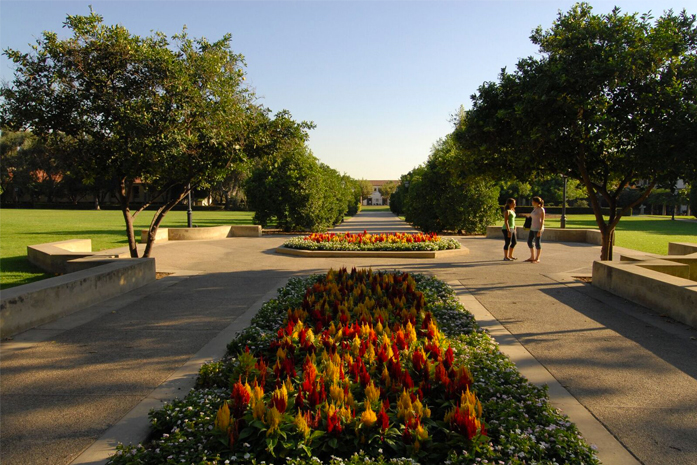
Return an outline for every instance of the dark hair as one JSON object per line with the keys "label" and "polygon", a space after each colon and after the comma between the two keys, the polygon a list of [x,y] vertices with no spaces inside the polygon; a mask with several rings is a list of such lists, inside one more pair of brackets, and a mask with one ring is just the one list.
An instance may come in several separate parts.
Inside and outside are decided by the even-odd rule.
{"label": "dark hair", "polygon": [[505,210],[510,210],[514,207],[511,206],[517,201],[513,198],[508,198],[505,205]]}
{"label": "dark hair", "polygon": [[542,198],[538,196],[536,196],[532,198],[533,201],[538,203],[542,207],[544,207],[544,202]]}

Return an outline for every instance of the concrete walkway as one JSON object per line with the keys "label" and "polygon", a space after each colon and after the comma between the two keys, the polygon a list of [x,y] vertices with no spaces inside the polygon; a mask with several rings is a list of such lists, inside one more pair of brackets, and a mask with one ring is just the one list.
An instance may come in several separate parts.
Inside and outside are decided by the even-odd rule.
{"label": "concrete walkway", "polygon": [[370,233],[387,232],[418,232],[413,227],[400,219],[389,211],[378,211],[365,209],[355,216],[345,221],[340,225],[330,230],[333,232],[344,232],[359,233],[365,231]]}
{"label": "concrete walkway", "polygon": [[[345,266],[399,269],[432,274],[450,282],[460,283],[482,309],[492,315],[596,418],[643,464],[682,464],[697,462],[697,331],[575,280],[571,276],[589,275],[592,261],[599,256],[599,247],[573,243],[543,243],[542,264],[525,264],[525,244],[520,244],[517,262],[502,262],[502,241],[477,237],[459,238],[471,253],[465,256],[427,260],[400,259],[340,258],[313,259],[279,255],[272,252],[287,236],[165,243],[154,248],[159,270],[176,273],[148,286],[49,325],[27,332],[1,345],[2,437],[0,463],[7,464],[69,464],[217,335],[289,277]],[[384,212],[364,212],[347,222],[351,231],[373,228],[383,231],[395,218]]]}

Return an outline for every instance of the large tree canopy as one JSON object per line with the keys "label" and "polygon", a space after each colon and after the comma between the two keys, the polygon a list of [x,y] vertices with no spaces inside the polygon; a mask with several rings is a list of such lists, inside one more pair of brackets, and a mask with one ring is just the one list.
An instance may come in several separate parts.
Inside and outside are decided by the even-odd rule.
{"label": "large tree canopy", "polygon": [[[231,164],[245,159],[244,142],[256,115],[263,111],[253,104],[253,94],[244,86],[243,57],[232,52],[228,35],[215,42],[189,38],[185,32],[170,39],[159,33],[144,38],[130,34],[123,26],[106,26],[101,16],[92,12],[87,16],[68,16],[65,25],[73,35],[61,41],[53,32],[44,32],[29,54],[7,49],[4,53],[17,64],[13,84],[2,88],[3,107],[0,117],[2,124],[17,130],[29,130],[42,141],[60,133],[76,145],[69,173],[91,184],[103,178],[119,186],[116,192],[125,219],[129,246],[133,258],[138,256],[132,218],[156,200],[162,201],[152,220],[145,256],[149,255],[156,230],[167,212],[186,196],[191,187],[202,187],[223,177]],[[130,204],[134,185],[137,181],[145,183],[151,193],[150,200],[131,212]]]}
{"label": "large tree canopy", "polygon": [[[502,71],[498,82],[485,83],[472,98],[472,108],[459,122],[455,135],[466,163],[504,179],[518,178],[524,181],[541,175],[562,174],[576,178],[585,186],[603,237],[602,260],[611,257],[611,242],[614,229],[621,217],[645,199],[656,185],[674,183],[679,177],[693,179],[697,162],[697,33],[694,16],[668,12],[655,21],[648,15],[625,14],[616,9],[606,15],[595,15],[588,4],[577,4],[568,13],[560,13],[552,28],[546,31],[539,27],[530,38],[539,47],[540,56],[520,60],[514,72]],[[630,204],[617,211],[619,194],[628,186],[638,187],[642,193]],[[600,198],[611,208],[608,218],[602,216]]]}

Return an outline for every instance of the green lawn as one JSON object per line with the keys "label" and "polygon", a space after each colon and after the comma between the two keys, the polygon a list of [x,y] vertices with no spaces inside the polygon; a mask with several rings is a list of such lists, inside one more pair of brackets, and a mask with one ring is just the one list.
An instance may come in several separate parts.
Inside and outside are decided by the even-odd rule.
{"label": "green lawn", "polygon": [[[672,221],[669,216],[660,216],[645,215],[641,216],[622,217],[616,229],[615,244],[618,246],[651,253],[668,254],[668,242],[690,242],[697,243],[697,222],[681,221],[677,220]],[[598,229],[593,215],[568,215],[566,224],[566,228],[581,228]],[[560,219],[558,215],[546,218],[545,227],[556,228],[560,227]],[[518,217],[515,222],[522,227],[524,219]],[[678,217],[684,219],[696,219],[693,217]]]}
{"label": "green lawn", "polygon": [[[96,211],[64,210],[3,209],[0,212],[0,289],[6,288],[39,280],[50,276],[29,263],[26,258],[26,246],[35,244],[80,238],[91,238],[94,251],[121,247],[127,245],[124,220],[120,211],[108,210]],[[201,227],[231,224],[243,225],[252,223],[253,212],[239,212],[217,211],[213,212],[193,211],[193,224]],[[165,218],[162,227],[187,227],[186,211],[171,211]],[[140,229],[147,229],[152,218],[152,212],[146,211],[138,215],[135,222],[136,239],[140,239]]]}

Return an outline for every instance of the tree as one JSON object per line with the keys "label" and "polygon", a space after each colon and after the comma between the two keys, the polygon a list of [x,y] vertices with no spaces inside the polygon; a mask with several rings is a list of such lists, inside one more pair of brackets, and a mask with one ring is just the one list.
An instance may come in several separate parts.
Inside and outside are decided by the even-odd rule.
{"label": "tree", "polygon": [[369,181],[362,179],[358,181],[360,186],[361,192],[361,204],[363,200],[363,199],[371,196],[373,192],[373,188],[372,184]]}
{"label": "tree", "polygon": [[[530,39],[540,47],[540,57],[520,60],[513,74],[503,70],[497,83],[484,83],[473,97],[473,108],[459,121],[456,136],[466,162],[487,173],[508,173],[522,180],[553,174],[566,174],[580,181],[585,188],[602,235],[601,260],[610,259],[613,234],[620,218],[646,199],[656,184],[669,184],[680,178],[692,178],[695,170],[695,150],[697,134],[697,33],[694,16],[669,11],[652,24],[650,15],[622,14],[618,8],[605,15],[595,15],[588,4],[577,4],[566,14],[560,13],[552,28],[545,32],[538,26]],[[635,201],[618,210],[618,197],[628,185],[641,190]],[[609,216],[604,219],[599,197],[610,207]]]}
{"label": "tree", "polygon": [[[3,104],[0,122],[14,129],[31,130],[39,139],[48,140],[52,134],[64,134],[76,143],[70,174],[93,186],[100,178],[117,185],[116,193],[124,217],[131,257],[139,256],[132,224],[134,217],[157,200],[162,201],[152,218],[144,256],[149,256],[156,232],[167,212],[185,197],[190,189],[221,180],[230,165],[244,159],[244,138],[248,130],[248,124],[260,110],[252,104],[253,94],[244,86],[243,57],[231,51],[229,34],[214,43],[203,39],[191,39],[184,33],[173,37],[172,42],[160,33],[144,38],[130,34],[123,26],[105,26],[101,17],[93,12],[86,16],[68,16],[65,25],[72,33],[72,37],[60,41],[55,33],[45,32],[38,40],[33,52],[26,54],[11,50],[4,52],[16,65],[13,84],[1,89]],[[139,179],[151,193],[150,201],[132,211],[130,205],[134,184]]]}
{"label": "tree", "polygon": [[397,184],[393,182],[389,181],[378,188],[379,193],[380,193],[383,198],[389,200],[391,196],[395,191],[397,187]]}
{"label": "tree", "polygon": [[499,191],[492,181],[467,173],[459,162],[453,139],[449,136],[435,144],[428,160],[425,164],[415,169],[402,179],[402,184],[408,184],[408,188],[405,192],[403,208],[406,220],[423,230],[431,232],[458,231],[469,233],[483,233],[488,225],[496,221],[500,217],[498,202]]}
{"label": "tree", "polygon": [[348,209],[349,201],[352,195],[351,187],[339,173],[318,161],[305,145],[298,143],[288,146],[274,157],[265,158],[252,173],[246,184],[246,191],[250,208],[255,211],[254,221],[265,227],[274,219],[280,228],[286,231],[323,231],[343,220],[343,216]]}

